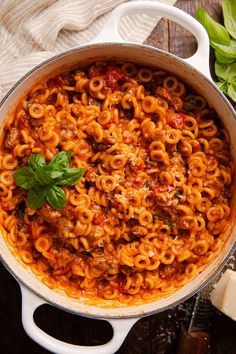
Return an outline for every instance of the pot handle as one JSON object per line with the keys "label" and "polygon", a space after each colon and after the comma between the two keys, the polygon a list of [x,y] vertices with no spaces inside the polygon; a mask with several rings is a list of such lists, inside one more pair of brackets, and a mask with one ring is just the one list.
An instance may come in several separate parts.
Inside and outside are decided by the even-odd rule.
{"label": "pot handle", "polygon": [[209,67],[209,40],[207,32],[204,28],[195,18],[183,11],[173,6],[156,1],[132,1],[121,5],[114,9],[111,13],[101,32],[99,34],[91,43],[106,42],[125,42],[121,36],[120,36],[118,28],[120,19],[124,16],[136,13],[144,13],[152,16],[154,11],[156,14],[172,20],[185,28],[193,34],[197,41],[198,47],[196,53],[192,56],[183,60],[193,66],[207,76],[211,80],[212,80]]}
{"label": "pot handle", "polygon": [[138,318],[126,319],[106,319],[111,325],[113,329],[113,336],[111,340],[107,343],[102,345],[96,346],[82,346],[70,344],[59,340],[54,338],[43,331],[38,327],[34,321],[34,317],[33,316],[36,309],[40,306],[48,303],[33,293],[21,284],[20,285],[22,297],[22,320],[23,326],[27,334],[36,342],[43,347],[52,352],[58,354],[112,354],[116,352],[120,347],[128,334],[133,325],[138,321]]}

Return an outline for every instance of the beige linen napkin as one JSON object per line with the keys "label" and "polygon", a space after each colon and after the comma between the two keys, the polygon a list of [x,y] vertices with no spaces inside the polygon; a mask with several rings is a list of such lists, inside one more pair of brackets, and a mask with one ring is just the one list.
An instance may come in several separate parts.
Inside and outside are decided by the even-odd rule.
{"label": "beige linen napkin", "polygon": [[[54,55],[67,49],[88,43],[99,33],[109,15],[110,11],[126,0],[14,0],[0,0],[0,99],[19,78],[36,65]],[[137,14],[124,17],[120,24],[120,33],[125,40],[134,42],[141,43],[147,38],[160,19],[157,15],[149,16],[145,14]],[[167,3],[173,5],[177,0],[160,0],[160,2]]]}

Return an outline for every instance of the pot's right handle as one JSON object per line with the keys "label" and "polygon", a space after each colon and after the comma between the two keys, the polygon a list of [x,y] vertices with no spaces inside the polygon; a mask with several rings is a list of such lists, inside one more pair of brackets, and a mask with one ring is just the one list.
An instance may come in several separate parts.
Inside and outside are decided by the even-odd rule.
{"label": "pot's right handle", "polygon": [[66,343],[51,336],[46,333],[37,326],[34,320],[34,313],[37,308],[38,307],[44,304],[47,304],[47,302],[37,296],[21,284],[20,285],[22,297],[22,320],[23,326],[27,334],[36,342],[43,347],[52,352],[58,354],[113,354],[119,349],[129,332],[133,325],[137,322],[139,318],[123,319],[103,319],[110,323],[113,329],[113,336],[111,340],[107,343],[101,345],[95,346],[83,346]]}
{"label": "pot's right handle", "polygon": [[132,1],[121,5],[112,11],[105,25],[100,33],[93,41],[93,43],[104,42],[124,42],[119,33],[118,27],[120,19],[124,16],[136,13],[144,13],[150,15],[156,14],[172,20],[185,28],[193,34],[197,41],[198,47],[196,53],[191,57],[184,60],[202,72],[211,80],[209,65],[209,40],[207,32],[204,28],[196,19],[185,12],[173,6],[156,1]]}

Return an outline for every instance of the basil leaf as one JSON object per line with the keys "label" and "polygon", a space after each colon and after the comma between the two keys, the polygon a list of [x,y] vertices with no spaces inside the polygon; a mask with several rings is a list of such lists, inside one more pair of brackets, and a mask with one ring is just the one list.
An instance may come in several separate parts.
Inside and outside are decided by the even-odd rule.
{"label": "basil leaf", "polygon": [[61,188],[57,186],[53,186],[46,189],[46,196],[47,200],[51,207],[52,207],[57,210],[63,209],[65,207],[66,203],[66,198],[65,191]]}
{"label": "basil leaf", "polygon": [[236,47],[230,46],[221,45],[214,42],[211,42],[212,47],[215,49],[217,49],[218,53],[220,53],[220,55],[226,58],[235,60],[236,58]]}
{"label": "basil leaf", "polygon": [[233,63],[235,59],[231,59],[221,54],[221,52],[216,49],[215,52],[216,60],[221,63],[228,64],[229,64]]}
{"label": "basil leaf", "polygon": [[20,168],[15,172],[13,173],[13,177],[16,184],[18,186],[25,189],[29,189],[33,187],[36,183],[36,181],[34,177],[34,171],[29,167],[25,166],[25,167]]}
{"label": "basil leaf", "polygon": [[40,186],[39,185],[35,185],[34,187],[30,189],[27,196],[27,200],[26,202],[28,207],[33,210],[38,209],[46,202],[45,190]]}
{"label": "basil leaf", "polygon": [[225,94],[227,94],[227,92],[228,86],[226,81],[222,81],[224,82],[217,82],[215,83],[220,90]]}
{"label": "basil leaf", "polygon": [[231,82],[235,82],[236,80],[236,61],[231,65],[220,63],[216,61],[215,66],[215,72],[217,76],[218,77],[226,81]]}
{"label": "basil leaf", "polygon": [[231,46],[236,47],[236,40],[232,39],[231,38],[230,44]]}
{"label": "basil leaf", "polygon": [[49,163],[48,166],[52,166],[56,165],[60,166],[64,168],[68,168],[70,166],[71,156],[71,152],[61,151],[54,157],[52,159]]}
{"label": "basil leaf", "polygon": [[29,190],[27,197],[27,206],[32,209],[38,209],[47,201],[55,210],[63,209],[66,204],[66,196],[65,191],[57,185],[69,186],[73,185],[83,177],[84,173],[84,168],[69,168],[71,157],[71,153],[69,152],[62,151],[51,160],[49,164],[46,164],[45,158],[40,154],[31,154],[28,161],[29,166],[26,166],[18,169],[13,175],[13,177],[17,185],[21,187]]}
{"label": "basil leaf", "polygon": [[236,102],[236,82],[233,82],[229,84],[228,87],[227,95],[235,102]]}
{"label": "basil leaf", "polygon": [[166,225],[171,226],[171,227],[175,225],[175,224],[170,221],[170,220],[160,217],[158,217],[159,220],[164,222]]}
{"label": "basil leaf", "polygon": [[227,31],[224,26],[221,25],[212,19],[208,14],[203,8],[199,7],[196,12],[195,15],[196,19],[204,26],[207,32],[211,43],[213,40],[213,42],[224,45],[230,45],[230,37]]}
{"label": "basil leaf", "polygon": [[31,154],[28,161],[28,165],[33,169],[36,169],[41,166],[41,167],[46,165],[46,162],[44,157],[40,154]]}
{"label": "basil leaf", "polygon": [[236,4],[235,0],[223,0],[222,3],[223,14],[225,27],[233,38],[236,39]]}
{"label": "basil leaf", "polygon": [[71,186],[78,182],[83,176],[84,174],[84,169],[82,168],[68,168],[66,170],[61,178],[62,179],[59,179],[57,183],[58,185],[67,186]]}
{"label": "basil leaf", "polygon": [[55,164],[52,166],[47,165],[45,169],[46,172],[50,174],[51,178],[55,179],[62,176],[64,173],[66,169],[59,165]]}
{"label": "basil leaf", "polygon": [[45,167],[38,167],[35,172],[35,178],[40,185],[49,185],[55,182],[55,178],[56,179],[60,177],[64,174],[64,170],[59,166],[55,165],[53,166],[49,166],[49,165]]}

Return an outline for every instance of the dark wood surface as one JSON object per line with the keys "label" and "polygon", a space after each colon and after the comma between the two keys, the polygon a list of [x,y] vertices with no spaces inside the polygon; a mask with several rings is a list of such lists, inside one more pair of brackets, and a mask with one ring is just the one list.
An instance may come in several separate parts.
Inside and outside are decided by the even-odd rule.
{"label": "dark wood surface", "polygon": [[[174,309],[155,315],[140,319],[132,329],[117,354],[175,354],[180,329],[188,327],[194,303],[194,297]],[[21,299],[19,287],[17,283],[0,263],[0,353],[9,354],[48,354],[49,352],[36,344],[25,334],[21,322]],[[112,336],[112,329],[106,321],[97,321],[68,314],[50,306],[46,305],[38,309],[35,314],[36,323],[44,330],[57,338],[74,344],[87,345],[95,345],[107,342]],[[163,18],[147,40],[147,44],[163,49],[181,57],[187,57],[193,54],[196,49],[196,42],[192,35],[181,27]],[[212,354],[236,354],[236,323],[215,310],[209,329],[212,341]],[[222,21],[221,0],[178,0],[176,6],[193,15],[198,6],[203,6],[216,19]]]}

